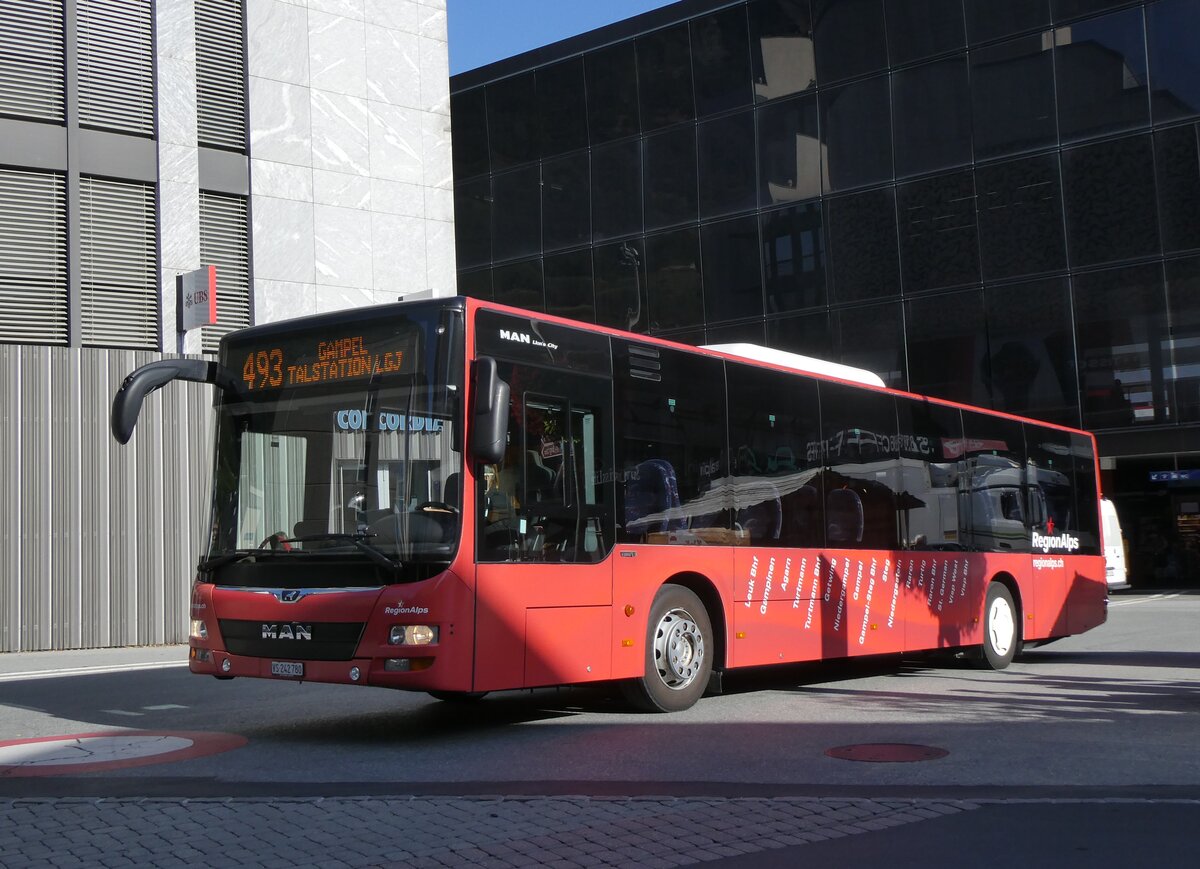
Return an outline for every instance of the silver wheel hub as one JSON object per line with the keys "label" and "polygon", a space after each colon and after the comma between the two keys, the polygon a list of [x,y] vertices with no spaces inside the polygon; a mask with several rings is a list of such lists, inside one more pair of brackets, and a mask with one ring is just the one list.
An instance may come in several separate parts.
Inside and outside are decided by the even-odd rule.
{"label": "silver wheel hub", "polygon": [[664,614],[656,629],[654,641],[655,666],[661,680],[668,687],[674,690],[684,689],[694,681],[701,669],[706,653],[704,636],[692,616],[686,610],[675,608]]}
{"label": "silver wheel hub", "polygon": [[991,602],[988,613],[987,628],[989,641],[996,654],[1000,656],[1006,656],[1012,647],[1016,632],[1015,619],[1012,608],[1006,599],[998,597]]}

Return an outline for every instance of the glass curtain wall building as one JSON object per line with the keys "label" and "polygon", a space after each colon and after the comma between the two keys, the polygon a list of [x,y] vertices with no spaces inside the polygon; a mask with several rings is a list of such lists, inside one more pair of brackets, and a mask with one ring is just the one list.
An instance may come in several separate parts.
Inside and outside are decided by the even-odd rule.
{"label": "glass curtain wall building", "polygon": [[755,342],[872,369],[893,386],[1095,430],[1129,543],[1136,583],[1200,582],[1200,469],[1200,397],[1200,51],[1200,0],[746,0],[684,2],[457,76],[451,81],[458,283],[466,294],[694,343]]}

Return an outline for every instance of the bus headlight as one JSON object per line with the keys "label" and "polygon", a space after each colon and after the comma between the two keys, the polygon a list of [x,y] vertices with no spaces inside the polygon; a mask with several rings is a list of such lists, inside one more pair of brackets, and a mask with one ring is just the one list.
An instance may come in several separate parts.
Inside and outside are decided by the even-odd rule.
{"label": "bus headlight", "polygon": [[191,619],[190,637],[203,640],[208,639],[207,627],[205,621],[201,619]]}
{"label": "bus headlight", "polygon": [[438,642],[438,626],[417,625],[403,626],[392,626],[389,637],[389,643],[395,645],[426,645]]}

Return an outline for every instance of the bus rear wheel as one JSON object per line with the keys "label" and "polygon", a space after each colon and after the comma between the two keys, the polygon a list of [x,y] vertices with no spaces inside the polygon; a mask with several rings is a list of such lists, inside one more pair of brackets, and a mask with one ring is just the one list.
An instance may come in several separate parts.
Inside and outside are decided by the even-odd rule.
{"label": "bus rear wheel", "polygon": [[694,705],[706,689],[712,668],[713,636],[711,623],[704,605],[694,593],[681,586],[668,584],[659,590],[651,607],[645,646],[645,671],[642,677],[622,683],[622,691],[628,701],[638,709],[650,712],[668,712],[681,711]]}
{"label": "bus rear wheel", "polygon": [[1000,582],[993,582],[988,585],[984,608],[984,635],[978,663],[985,668],[996,670],[1007,668],[1020,650],[1022,643],[1020,634],[1021,624],[1009,589]]}

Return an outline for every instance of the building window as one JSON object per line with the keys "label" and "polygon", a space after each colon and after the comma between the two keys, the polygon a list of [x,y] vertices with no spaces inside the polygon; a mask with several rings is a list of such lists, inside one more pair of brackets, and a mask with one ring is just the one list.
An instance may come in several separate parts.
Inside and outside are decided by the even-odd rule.
{"label": "building window", "polygon": [[152,185],[83,177],[80,182],[80,268],[82,345],[152,350],[159,349],[159,300],[156,257],[155,191]]}
{"label": "building window", "polygon": [[197,0],[195,7],[197,76],[197,108],[198,140],[200,145],[242,151],[246,148],[245,114],[246,110],[243,25],[243,0]]}
{"label": "building window", "polygon": [[200,191],[200,261],[205,265],[215,265],[217,272],[217,325],[203,327],[202,338],[204,352],[216,352],[219,339],[227,332],[250,325],[249,249],[247,219],[247,200],[243,197]]}
{"label": "building window", "polygon": [[153,39],[152,34],[153,11],[151,0],[78,0],[77,22],[79,86],[79,121],[81,125],[146,136],[154,135]]}
{"label": "building window", "polygon": [[65,184],[61,174],[0,169],[0,199],[5,205],[0,211],[0,343],[33,343],[63,345],[68,344],[68,299]]}
{"label": "building window", "polygon": [[28,119],[63,122],[65,109],[64,31],[64,0],[25,0],[19,3],[8,2],[0,6],[0,115],[10,115]]}

